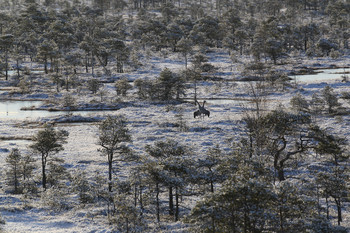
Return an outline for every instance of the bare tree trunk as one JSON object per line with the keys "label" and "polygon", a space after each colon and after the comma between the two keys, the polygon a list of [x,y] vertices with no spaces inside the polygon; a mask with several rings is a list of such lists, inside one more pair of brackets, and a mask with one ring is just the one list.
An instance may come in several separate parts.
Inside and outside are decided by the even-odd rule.
{"label": "bare tree trunk", "polygon": [[279,168],[281,167],[277,168],[278,177],[279,181],[284,181],[285,179],[284,172],[283,168]]}
{"label": "bare tree trunk", "polygon": [[5,56],[5,77],[7,78],[5,78],[7,82],[8,78],[8,52],[6,49]]}
{"label": "bare tree trunk", "polygon": [[88,67],[88,62],[89,58],[88,60],[88,54],[86,54],[85,59],[85,69],[87,74],[89,72]]}
{"label": "bare tree trunk", "polygon": [[328,221],[330,219],[329,212],[329,208],[328,197],[326,197],[326,214]]}
{"label": "bare tree trunk", "polygon": [[16,164],[14,166],[14,179],[15,189],[14,191],[17,195],[18,191],[18,183],[19,185],[17,174],[18,176],[17,161]]}
{"label": "bare tree trunk", "polygon": [[341,206],[341,202],[340,198],[335,198],[334,196],[334,200],[336,204],[337,208],[337,215],[338,225],[340,225],[342,221],[342,213]]}
{"label": "bare tree trunk", "polygon": [[16,60],[16,64],[17,68],[16,66],[17,70],[17,77],[19,78],[20,77],[20,73],[19,62],[19,58],[17,58]]}
{"label": "bare tree trunk", "polygon": [[137,196],[138,194],[137,185],[135,182],[134,187],[134,204],[135,208],[137,205]]}
{"label": "bare tree trunk", "polygon": [[160,220],[160,212],[159,197],[159,184],[157,181],[156,186],[156,209],[157,221],[159,224]]}
{"label": "bare tree trunk", "polygon": [[108,156],[108,160],[109,170],[108,169],[109,175],[108,173],[109,177],[109,181],[108,185],[109,189],[109,192],[112,192],[112,168],[113,154],[109,154]]}
{"label": "bare tree trunk", "polygon": [[44,61],[44,66],[45,74],[48,74],[47,63],[47,58],[45,54]]}
{"label": "bare tree trunk", "polygon": [[91,73],[93,77],[94,75],[94,59],[93,52],[91,52],[91,62],[90,60],[91,64],[91,71],[92,69]]}
{"label": "bare tree trunk", "polygon": [[173,216],[174,214],[174,209],[173,194],[173,188],[171,185],[169,188],[169,215]]}
{"label": "bare tree trunk", "polygon": [[283,225],[284,221],[283,216],[283,211],[281,206],[279,209],[280,214],[279,212],[280,217],[279,215],[280,219],[280,231],[283,232],[284,230],[284,223]]}
{"label": "bare tree trunk", "polygon": [[175,211],[175,221],[178,221],[179,219],[179,198],[178,187],[176,187],[175,190],[175,206],[176,204]]}
{"label": "bare tree trunk", "polygon": [[46,157],[43,153],[42,156],[42,177],[43,189],[46,190],[46,170],[45,172],[46,166]]}
{"label": "bare tree trunk", "polygon": [[143,215],[144,208],[143,205],[143,201],[142,188],[141,183],[140,181],[139,190],[139,195],[140,199],[139,202],[141,211],[141,215]]}
{"label": "bare tree trunk", "polygon": [[194,100],[196,106],[197,100],[197,82],[195,78],[194,83]]}

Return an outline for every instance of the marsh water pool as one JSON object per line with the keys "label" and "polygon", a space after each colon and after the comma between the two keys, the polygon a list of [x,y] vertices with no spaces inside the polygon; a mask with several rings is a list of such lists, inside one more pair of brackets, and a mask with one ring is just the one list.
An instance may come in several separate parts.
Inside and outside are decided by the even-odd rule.
{"label": "marsh water pool", "polygon": [[41,105],[44,101],[32,101],[26,100],[22,101],[4,100],[0,101],[0,120],[35,120],[39,118],[53,117],[67,114],[71,113],[74,115],[89,116],[107,113],[112,111],[105,110],[95,111],[57,111],[35,110],[20,110],[23,108],[29,108],[33,106],[37,107]]}
{"label": "marsh water pool", "polygon": [[33,106],[37,106],[41,104],[41,101],[13,101],[3,100],[5,101],[0,101],[0,119],[13,119],[24,120],[27,118],[34,118],[41,117],[47,114],[49,114],[49,112],[43,111],[23,111],[20,109],[25,107],[27,108]]}
{"label": "marsh water pool", "polygon": [[329,80],[337,80],[342,81],[342,76],[346,75],[350,78],[349,72],[350,74],[350,68],[338,68],[336,69],[326,69],[314,70],[317,72],[314,74],[300,75],[296,75],[290,76],[291,79],[295,81],[300,82],[323,82]]}

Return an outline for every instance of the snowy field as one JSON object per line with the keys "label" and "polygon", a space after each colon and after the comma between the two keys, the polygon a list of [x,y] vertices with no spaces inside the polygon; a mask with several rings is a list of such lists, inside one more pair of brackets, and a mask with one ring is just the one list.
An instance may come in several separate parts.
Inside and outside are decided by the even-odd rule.
{"label": "snowy field", "polygon": [[[212,53],[209,62],[218,68],[216,76],[221,77],[229,81],[204,81],[199,83],[198,102],[207,101],[206,107],[211,113],[209,118],[193,118],[193,112],[198,109],[191,101],[172,105],[164,103],[159,104],[146,101],[139,101],[129,96],[132,103],[116,111],[109,111],[111,115],[122,114],[126,116],[133,142],[132,147],[137,153],[143,153],[146,145],[151,145],[158,140],[168,139],[175,139],[181,143],[194,149],[197,155],[205,154],[208,148],[218,145],[224,150],[230,150],[229,140],[235,140],[245,133],[244,128],[240,121],[244,110],[251,108],[252,104],[245,100],[248,96],[249,85],[245,82],[232,82],[232,78],[239,78],[242,71],[242,64],[231,64],[229,56],[223,53]],[[41,201],[36,199],[25,200],[21,195],[11,195],[0,191],[0,212],[6,222],[3,228],[4,232],[100,232],[112,232],[107,220],[104,216],[93,214],[99,210],[78,206],[67,211],[55,212],[41,205]],[[91,174],[98,172],[107,173],[107,167],[106,158],[100,155],[98,142],[98,122],[88,123],[56,123],[55,128],[69,131],[68,143],[64,145],[64,150],[56,156],[64,159],[65,166],[72,173],[78,170],[83,170]],[[33,142],[26,140],[17,140],[21,138],[31,138],[42,126],[43,118],[24,120],[0,118],[0,128],[2,137],[17,139],[0,140],[0,170],[5,171],[5,159],[11,149],[18,148],[24,153],[28,153],[28,145]],[[339,79],[325,79],[320,80],[298,81],[293,88],[289,88],[283,92],[272,93],[268,95],[264,110],[273,109],[279,105],[289,108],[289,100],[299,92],[309,99],[313,93],[317,93],[327,85],[331,86],[337,94],[350,91],[350,82],[343,82]],[[127,73],[124,76],[132,80],[142,77],[155,78],[164,67],[174,71],[184,68],[181,59],[174,57],[167,57],[160,61],[155,59],[151,60],[144,70]],[[322,127],[330,129],[333,134],[349,138],[350,130],[350,118],[347,114],[338,118],[321,116],[317,120]],[[350,66],[350,58],[345,58],[341,60],[328,60],[302,61],[303,65],[311,65],[318,62],[325,67],[330,64],[338,64],[342,66]],[[186,226],[180,223],[164,223],[162,232],[186,232]],[[119,164],[119,177],[126,177],[129,173],[127,164]],[[344,209],[344,223],[350,227],[350,208],[348,204]],[[188,129],[184,132],[178,127],[174,127],[179,120],[180,114]],[[104,84],[110,96],[114,95],[113,85]],[[107,113],[90,112],[91,117],[102,116]],[[278,66],[278,69],[290,70],[292,65]],[[189,89],[187,98],[193,98],[193,90]],[[347,102],[340,100],[344,107],[349,107]],[[154,232],[159,232],[159,228],[154,227]],[[86,98],[95,98],[88,95]]]}

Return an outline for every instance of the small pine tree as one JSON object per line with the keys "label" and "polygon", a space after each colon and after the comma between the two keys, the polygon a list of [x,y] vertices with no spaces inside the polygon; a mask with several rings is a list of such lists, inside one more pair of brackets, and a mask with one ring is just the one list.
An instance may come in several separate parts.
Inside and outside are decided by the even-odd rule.
{"label": "small pine tree", "polygon": [[7,155],[6,161],[8,168],[6,175],[7,175],[7,184],[11,187],[13,188],[13,193],[17,194],[22,192],[21,190],[20,181],[22,180],[22,176],[20,171],[21,169],[21,161],[22,157],[19,150],[16,148],[17,149],[12,149],[12,150],[8,156]]}
{"label": "small pine tree", "polygon": [[73,110],[75,108],[76,102],[75,98],[70,94],[65,94],[63,97],[62,103],[64,108],[65,107],[68,110]]}
{"label": "small pine tree", "polygon": [[221,175],[218,171],[218,167],[222,161],[224,156],[222,155],[222,151],[220,150],[219,145],[215,145],[217,146],[213,148],[209,148],[207,154],[204,158],[200,158],[197,163],[198,165],[199,180],[198,183],[207,184],[211,185],[210,186],[210,192],[214,193],[214,187],[217,182],[223,179]]}
{"label": "small pine tree", "polygon": [[62,159],[54,158],[48,162],[48,167],[47,182],[50,186],[63,187],[65,186],[65,182],[71,180],[71,176],[67,169],[63,166],[64,160]]}
{"label": "small pine tree", "polygon": [[[175,221],[179,221],[180,205],[179,206],[180,200],[181,192],[187,183],[187,178],[190,173],[191,161],[189,157],[191,154],[187,146],[183,145],[176,141],[169,139],[165,141],[160,141],[156,142],[154,146],[148,145],[146,147],[146,151],[149,156],[155,159],[156,162],[151,167],[155,167],[159,166],[161,172],[158,173],[157,169],[152,171],[153,175],[153,179],[156,179],[157,191],[156,190],[157,207],[159,204],[159,184],[161,183],[168,187],[168,191],[169,215],[173,216]],[[158,215],[156,219],[159,219]]]}
{"label": "small pine tree", "polygon": [[44,129],[38,132],[34,137],[34,142],[30,147],[33,151],[39,154],[40,154],[41,158],[42,170],[42,183],[44,190],[46,190],[47,178],[46,172],[46,168],[48,161],[50,155],[57,153],[62,150],[64,149],[62,144],[66,143],[66,140],[68,136],[68,132],[63,130],[56,130],[52,127],[46,125]]}
{"label": "small pine tree", "polygon": [[315,93],[313,93],[312,98],[310,102],[310,109],[312,114],[314,118],[315,121],[317,117],[317,115],[321,114],[321,113],[324,108],[324,101],[319,94]]}
{"label": "small pine tree", "polygon": [[327,86],[323,88],[321,92],[321,95],[324,101],[327,106],[328,113],[330,114],[334,112],[334,108],[340,106],[340,104],[336,95],[334,92],[333,88],[329,87],[331,86]]}
{"label": "small pine tree", "polygon": [[109,192],[113,191],[112,190],[112,185],[113,163],[115,159],[115,154],[118,154],[120,160],[122,157],[122,155],[129,151],[127,146],[123,143],[131,142],[131,136],[127,127],[126,117],[119,115],[117,116],[108,116],[99,126],[99,144],[102,148],[101,151],[103,155],[107,155],[108,159],[108,166]]}
{"label": "small pine tree", "polygon": [[66,188],[58,187],[54,186],[47,189],[46,192],[43,192],[41,198],[42,203],[45,207],[50,209],[52,211],[58,212],[69,209],[72,205],[69,203],[68,194],[68,189]]}
{"label": "small pine tree", "polygon": [[84,203],[83,204],[87,203],[91,203],[94,201],[94,197],[93,188],[91,184],[89,182],[87,178],[87,175],[85,171],[79,171],[75,173],[72,178],[73,190],[77,192],[79,196],[80,203]]}
{"label": "small pine tree", "polygon": [[172,71],[171,71],[167,68],[161,72],[159,77],[158,80],[158,84],[157,84],[159,88],[158,93],[159,91],[159,96],[161,100],[169,100],[173,98],[174,92],[175,76]]}
{"label": "small pine tree", "polygon": [[309,104],[307,100],[299,93],[297,95],[293,96],[291,100],[290,99],[290,103],[292,107],[292,109],[296,111],[297,112],[308,112],[309,110]]}
{"label": "small pine tree", "polygon": [[22,94],[25,94],[30,92],[30,82],[28,82],[28,81],[25,77],[21,79],[20,80],[18,84],[19,89],[20,88]]}
{"label": "small pine tree", "polygon": [[7,166],[6,179],[8,186],[12,188],[12,193],[19,194],[23,192],[31,190],[35,190],[33,184],[30,180],[32,173],[35,168],[34,162],[35,162],[31,155],[26,155],[22,156],[19,150],[17,148],[12,150],[6,159]]}
{"label": "small pine tree", "polygon": [[35,183],[32,179],[31,181],[33,170],[36,169],[36,165],[34,163],[36,160],[32,157],[33,156],[29,154],[27,155],[22,156],[21,163],[21,171],[20,171],[23,178],[23,186],[24,192],[30,192],[32,193],[37,192],[37,188]]}
{"label": "small pine tree", "polygon": [[98,79],[90,79],[88,82],[88,88],[91,92],[92,91],[93,94],[96,94],[99,89],[100,89],[101,85]]}
{"label": "small pine tree", "polygon": [[113,203],[117,210],[114,215],[110,217],[110,223],[114,225],[115,227],[116,232],[141,232],[146,230],[146,224],[141,215],[140,210],[133,205],[133,199],[128,196],[124,194],[119,194],[114,196],[114,203]]}
{"label": "small pine tree", "polygon": [[115,84],[115,86],[117,94],[118,95],[126,96],[127,95],[127,91],[132,88],[132,84],[131,86],[126,78],[121,78],[123,79],[119,79]]}

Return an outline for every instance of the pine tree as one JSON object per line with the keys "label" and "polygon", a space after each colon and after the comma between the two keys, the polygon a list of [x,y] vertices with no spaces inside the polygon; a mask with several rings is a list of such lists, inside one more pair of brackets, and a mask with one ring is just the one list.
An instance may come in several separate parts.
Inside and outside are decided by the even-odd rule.
{"label": "pine tree", "polygon": [[117,94],[118,95],[126,96],[127,95],[127,91],[131,89],[132,87],[131,83],[130,85],[127,79],[125,78],[123,78],[116,81],[115,85]]}
{"label": "pine tree", "polygon": [[114,215],[110,217],[110,223],[114,225],[114,229],[119,232],[143,232],[147,230],[146,226],[147,226],[146,222],[142,217],[140,210],[133,205],[132,200],[128,195],[122,194],[116,194],[113,199],[114,199],[114,203],[113,204],[117,210],[114,214]]}
{"label": "pine tree", "polygon": [[178,41],[177,42],[176,46],[178,51],[182,54],[185,60],[185,69],[187,69],[188,63],[188,55],[192,53],[193,48],[193,44],[191,40],[183,37]]}
{"label": "pine tree", "polygon": [[13,193],[17,194],[28,191],[34,191],[32,182],[30,180],[32,177],[32,173],[35,168],[34,162],[35,162],[34,158],[29,154],[23,156],[17,148],[16,149],[12,149],[11,153],[7,156],[6,161],[7,165],[6,180],[8,185],[13,189]]}
{"label": "pine tree", "polygon": [[162,100],[167,101],[175,98],[178,99],[180,98],[180,95],[184,95],[184,92],[186,88],[186,86],[182,77],[174,73],[166,67],[160,74],[155,84],[158,90],[158,95],[160,100]]}
{"label": "pine tree", "polygon": [[202,184],[203,183],[207,185],[208,183],[210,188],[209,190],[213,193],[215,184],[223,179],[222,174],[218,171],[220,165],[223,161],[223,157],[224,157],[218,145],[216,147],[210,148],[209,149],[206,156],[204,158],[200,158],[197,163],[197,169],[199,174],[199,178],[198,183]]}
{"label": "pine tree", "polygon": [[63,130],[56,130],[51,126],[47,125],[46,124],[44,129],[39,131],[34,137],[33,139],[34,143],[30,145],[30,147],[34,152],[39,153],[41,157],[42,173],[42,184],[45,191],[47,187],[47,180],[46,167],[48,162],[49,156],[57,153],[63,150],[64,150],[63,145],[65,143],[68,136],[69,135],[67,131]]}
{"label": "pine tree", "polygon": [[[168,188],[168,197],[169,215],[173,216],[175,221],[179,221],[179,215],[180,211],[179,207],[180,201],[181,189],[185,187],[187,182],[187,177],[191,170],[191,163],[189,159],[190,154],[188,148],[176,141],[171,140],[162,141],[156,142],[154,146],[146,145],[146,153],[155,159],[155,161],[152,166],[159,169],[151,169],[152,178],[156,181],[156,187],[157,191],[156,193],[158,201],[159,193],[159,184],[162,184]],[[175,198],[175,205],[174,202],[174,196]]]}
{"label": "pine tree", "polygon": [[[323,163],[324,168],[316,174],[316,182],[320,187],[322,191],[323,195],[328,203],[328,198],[333,198],[337,211],[337,220],[339,226],[343,220],[342,213],[342,209],[343,203],[347,200],[346,198],[349,194],[348,185],[347,187],[346,181],[349,180],[349,176],[347,164],[349,163],[349,156],[345,153],[343,148],[346,144],[345,139],[328,133],[327,131],[319,128],[315,128],[314,131],[315,138],[319,141],[315,149],[318,154],[326,155],[325,160]],[[329,218],[328,210],[327,212],[327,217]]]}
{"label": "pine tree", "polygon": [[55,159],[51,159],[48,163],[48,167],[47,182],[52,188],[52,186],[59,187],[65,187],[67,182],[69,182],[71,180],[71,176],[68,170],[63,166],[64,161],[63,159],[53,158]]}
{"label": "pine tree", "polygon": [[302,96],[299,92],[297,95],[293,96],[291,100],[290,99],[290,103],[294,111],[295,110],[297,112],[309,112],[309,104],[307,100],[306,100],[304,96]]}
{"label": "pine tree", "polygon": [[273,228],[276,232],[290,232],[295,230],[302,231],[310,228],[311,222],[318,218],[317,215],[317,203],[315,197],[306,196],[303,192],[304,188],[302,183],[294,184],[298,181],[295,181],[294,183],[289,180],[285,180],[275,185],[274,189],[275,195],[273,209],[275,216],[276,221],[272,222]]}
{"label": "pine tree", "polygon": [[6,161],[8,165],[7,176],[6,175],[8,185],[12,187],[13,187],[13,191],[16,195],[17,194],[22,192],[21,187],[22,187],[21,183],[23,176],[22,178],[21,169],[21,165],[22,156],[19,150],[17,149],[12,149],[11,153],[7,156]]}
{"label": "pine tree", "polygon": [[272,211],[272,206],[275,199],[275,195],[271,185],[262,179],[254,177],[247,177],[241,174],[226,180],[221,188],[213,193],[206,196],[202,200],[197,202],[196,206],[192,209],[190,214],[186,220],[193,225],[194,231],[199,232],[261,232],[268,229],[267,225],[269,222],[274,220],[274,214]]}
{"label": "pine tree", "polygon": [[44,66],[45,73],[48,74],[48,67],[49,59],[51,59],[52,60],[55,55],[57,55],[58,48],[55,42],[53,41],[44,40],[38,47],[37,58],[41,60],[43,62]]}
{"label": "pine tree", "polygon": [[13,45],[14,40],[14,36],[11,34],[7,34],[5,35],[1,35],[0,38],[0,44],[1,52],[4,53],[3,56],[4,61],[5,65],[5,77],[7,81],[8,79],[8,72],[10,67],[9,66],[9,60],[10,50]]}
{"label": "pine tree", "polygon": [[117,152],[118,159],[121,160],[123,159],[123,155],[127,153],[129,150],[125,143],[131,142],[131,136],[127,127],[127,123],[125,117],[121,115],[115,116],[108,116],[99,126],[99,140],[98,144],[102,147],[101,151],[102,155],[106,155],[108,160],[108,176],[109,184],[108,186],[109,192],[112,192],[112,187],[113,187],[112,183],[113,163],[115,160],[114,156]]}
{"label": "pine tree", "polygon": [[93,190],[94,188],[92,184],[88,181],[87,173],[86,172],[82,170],[79,170],[72,175],[72,182],[73,190],[77,192],[79,196],[79,202],[83,204],[90,203],[94,202],[95,199],[97,199],[97,197],[95,197]]}
{"label": "pine tree", "polygon": [[329,87],[331,86],[327,86],[323,88],[321,92],[321,95],[324,101],[327,106],[327,110],[329,114],[333,113],[335,108],[340,106],[340,104],[336,95],[334,92],[333,88]]}

